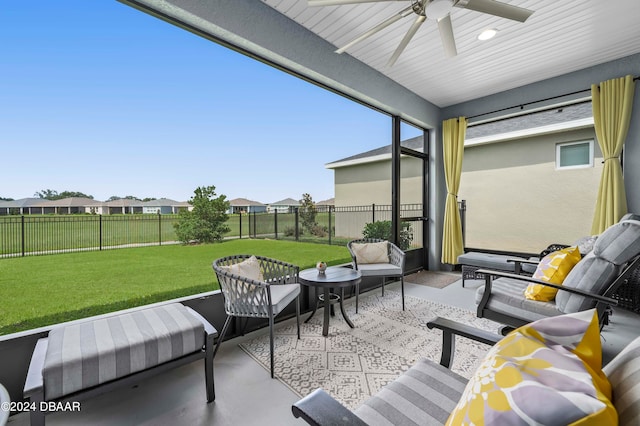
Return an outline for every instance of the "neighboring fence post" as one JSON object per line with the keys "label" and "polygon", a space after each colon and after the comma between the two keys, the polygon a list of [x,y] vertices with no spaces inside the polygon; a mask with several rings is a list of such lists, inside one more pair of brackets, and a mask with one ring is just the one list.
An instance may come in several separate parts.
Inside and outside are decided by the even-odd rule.
{"label": "neighboring fence post", "polygon": [[277,241],[278,237],[278,212],[277,207],[274,211],[274,222],[275,238]]}
{"label": "neighboring fence post", "polygon": [[253,237],[254,239],[257,238],[257,224],[256,217],[256,213],[254,210],[253,215]]}
{"label": "neighboring fence post", "polygon": [[161,230],[161,211],[158,211],[158,233],[159,245],[163,244],[162,243]]}
{"label": "neighboring fence post", "polygon": [[21,249],[22,257],[26,256],[25,255],[25,218],[23,214],[21,217]]}
{"label": "neighboring fence post", "polygon": [[375,204],[372,204],[372,223],[375,222]]}
{"label": "neighboring fence post", "polygon": [[297,207],[294,208],[295,218],[295,240],[298,241],[299,241],[299,208]]}
{"label": "neighboring fence post", "polygon": [[243,214],[239,213],[239,239],[242,239],[242,215]]}
{"label": "neighboring fence post", "polygon": [[99,216],[99,250],[102,251],[103,247],[103,218],[101,213]]}
{"label": "neighboring fence post", "polygon": [[329,245],[331,245],[332,223],[331,217],[332,211],[332,206],[328,206],[328,216],[329,214],[328,221],[328,225],[329,241]]}

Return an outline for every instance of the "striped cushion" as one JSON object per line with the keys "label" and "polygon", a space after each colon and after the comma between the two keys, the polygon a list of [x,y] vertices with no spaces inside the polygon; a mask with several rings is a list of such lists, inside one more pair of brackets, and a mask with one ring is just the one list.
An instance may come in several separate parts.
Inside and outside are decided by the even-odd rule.
{"label": "striped cushion", "polygon": [[[492,281],[491,297],[486,307],[493,311],[506,314],[512,316],[531,322],[550,316],[556,316],[562,314],[556,307],[555,302],[546,302],[530,300],[524,297],[524,292],[528,285],[527,281],[509,278],[500,278]],[[478,305],[484,294],[485,286],[480,286],[476,291],[475,301]]]}
{"label": "striped cushion", "polygon": [[467,380],[446,368],[427,359],[422,359],[397,379],[393,381],[355,410],[355,414],[368,424],[372,426],[379,425],[443,425],[450,413],[455,407],[465,387]]}
{"label": "striped cushion", "polygon": [[[626,220],[618,223],[608,228],[598,238],[592,251],[579,262],[571,271],[563,282],[563,286],[576,288],[601,295],[620,273],[621,266],[640,253],[640,221]],[[581,296],[561,291],[556,295],[556,303],[559,310],[565,313],[570,313],[589,309],[595,306],[595,301]]]}
{"label": "striped cushion", "polygon": [[640,386],[637,385],[640,381],[640,336],[632,342],[609,363],[603,369],[608,378],[612,388],[613,398],[613,402],[618,414],[620,425],[636,425],[640,424]]}
{"label": "striped cushion", "polygon": [[181,304],[176,303],[92,321],[54,328],[50,330],[43,374],[45,393],[45,399],[49,400],[138,372],[202,349],[204,342],[204,326]]}

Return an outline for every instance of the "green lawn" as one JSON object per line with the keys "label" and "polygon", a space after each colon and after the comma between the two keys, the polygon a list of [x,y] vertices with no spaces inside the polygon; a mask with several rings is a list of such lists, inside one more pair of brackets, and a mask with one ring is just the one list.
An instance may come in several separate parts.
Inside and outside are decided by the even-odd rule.
{"label": "green lawn", "polygon": [[233,254],[254,254],[278,259],[296,264],[302,269],[313,267],[317,261],[323,260],[331,265],[348,262],[350,258],[346,247],[283,241],[242,239],[232,240],[217,244],[186,246],[176,245],[75,253],[17,258],[0,259],[0,335],[104,313],[216,289],[218,285],[211,264],[214,259]]}

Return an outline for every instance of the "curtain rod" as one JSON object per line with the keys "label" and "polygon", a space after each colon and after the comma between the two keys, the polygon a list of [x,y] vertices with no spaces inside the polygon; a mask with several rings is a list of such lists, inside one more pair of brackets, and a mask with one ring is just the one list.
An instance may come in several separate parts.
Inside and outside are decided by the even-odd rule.
{"label": "curtain rod", "polygon": [[[582,93],[586,92],[590,92],[591,88],[563,94],[538,100],[503,108],[488,112],[479,114],[473,116],[467,117],[467,120],[472,120],[472,119],[505,111],[514,109],[515,108],[520,108],[522,111],[526,105],[527,106],[548,101]],[[640,79],[640,76],[637,76],[632,79],[636,81]]]}

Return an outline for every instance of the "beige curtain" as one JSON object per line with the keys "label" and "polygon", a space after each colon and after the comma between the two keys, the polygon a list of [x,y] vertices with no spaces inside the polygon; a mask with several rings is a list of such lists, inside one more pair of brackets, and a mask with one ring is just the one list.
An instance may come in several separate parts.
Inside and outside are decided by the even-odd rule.
{"label": "beige curtain", "polygon": [[457,257],[464,252],[464,248],[461,223],[457,200],[457,194],[459,189],[464,149],[464,142],[467,125],[467,121],[465,117],[460,117],[443,121],[443,152],[444,168],[447,188],[442,245],[442,263],[453,264],[457,264]]}
{"label": "beige curtain", "polygon": [[628,131],[631,114],[634,92],[634,84],[633,77],[629,75],[625,77],[605,81],[591,87],[594,122],[597,139],[603,153],[604,163],[592,228],[592,234],[600,234],[607,228],[617,222],[627,211],[626,195],[623,178],[620,157]]}

